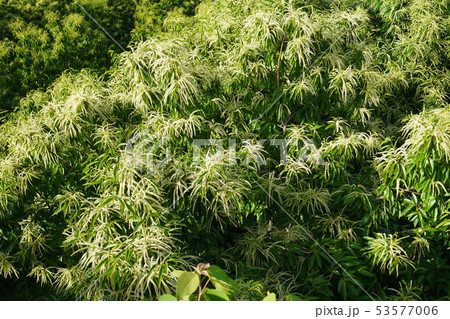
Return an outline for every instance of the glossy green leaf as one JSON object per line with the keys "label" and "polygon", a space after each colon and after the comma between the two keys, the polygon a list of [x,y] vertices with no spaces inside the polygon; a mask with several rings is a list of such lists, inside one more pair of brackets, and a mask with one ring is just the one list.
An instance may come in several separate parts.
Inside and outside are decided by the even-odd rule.
{"label": "glossy green leaf", "polygon": [[222,291],[215,289],[206,289],[205,293],[204,294],[205,300],[212,301],[228,301],[230,300],[226,293],[225,293]]}
{"label": "glossy green leaf", "polygon": [[171,273],[175,278],[179,278],[184,272],[184,271],[179,270],[175,270]]}
{"label": "glossy green leaf", "polygon": [[264,297],[262,301],[276,301],[276,297],[275,293],[268,292],[266,297]]}
{"label": "glossy green leaf", "polygon": [[196,273],[192,272],[183,272],[179,277],[177,281],[176,288],[176,295],[179,300],[188,300],[190,295],[195,292],[198,288],[200,281],[199,282],[199,277]]}
{"label": "glossy green leaf", "polygon": [[160,296],[158,300],[161,301],[177,301],[177,298],[174,296],[167,294],[163,294],[165,295]]}
{"label": "glossy green leaf", "polygon": [[213,265],[207,270],[210,277],[211,282],[212,282],[216,289],[221,291],[228,295],[229,297],[233,297],[238,291],[238,284],[232,279],[219,267],[215,265]]}

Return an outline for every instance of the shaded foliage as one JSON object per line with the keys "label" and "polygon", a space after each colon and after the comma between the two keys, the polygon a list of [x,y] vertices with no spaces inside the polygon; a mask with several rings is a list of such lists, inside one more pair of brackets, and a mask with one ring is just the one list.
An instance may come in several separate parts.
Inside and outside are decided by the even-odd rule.
{"label": "shaded foliage", "polygon": [[[168,15],[156,36],[133,44],[128,51],[115,56],[111,69],[102,77],[86,70],[62,75],[47,91],[30,94],[22,102],[22,108],[1,125],[0,192],[0,272],[10,286],[32,279],[58,298],[72,298],[129,300],[156,299],[168,293],[185,300],[191,293],[176,292],[177,268],[186,270],[202,261],[221,266],[237,283],[238,291],[226,297],[239,300],[260,300],[270,292],[283,301],[294,297],[302,300],[447,299],[449,291],[450,129],[448,51],[449,15],[446,1],[392,0],[330,1],[221,1],[201,3],[192,17],[176,10]],[[258,139],[286,139],[289,143],[285,163],[280,162],[280,145],[258,144]],[[194,139],[224,140],[224,147],[200,147],[194,159]],[[229,140],[237,140],[235,153],[228,146]],[[169,161],[166,157],[166,147],[172,149]],[[304,154],[304,145],[314,145]]]}
{"label": "shaded foliage", "polygon": [[[4,110],[13,110],[26,93],[32,90],[45,88],[67,69],[77,70],[88,68],[104,73],[111,65],[111,54],[123,52],[120,46],[126,48],[133,35],[145,38],[155,31],[151,29],[161,28],[163,17],[169,12],[183,5],[192,12],[196,2],[165,1],[159,2],[150,1],[102,0],[79,0],[78,2],[70,0],[57,1],[49,0],[40,1],[34,0],[0,0],[0,7],[0,89],[0,107]],[[101,25],[118,43],[114,43],[96,23]]]}

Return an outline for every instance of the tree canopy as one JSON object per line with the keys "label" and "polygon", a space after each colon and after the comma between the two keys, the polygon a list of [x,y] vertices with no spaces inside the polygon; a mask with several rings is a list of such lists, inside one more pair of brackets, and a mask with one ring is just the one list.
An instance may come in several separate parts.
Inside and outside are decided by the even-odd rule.
{"label": "tree canopy", "polygon": [[[0,150],[0,289],[18,298],[113,300],[154,300],[164,294],[175,294],[177,273],[201,262],[221,266],[237,283],[234,300],[262,300],[270,291],[283,301],[293,295],[302,300],[426,300],[447,299],[450,291],[449,252],[450,198],[449,15],[447,0],[311,0],[216,0],[197,4],[189,2],[161,1],[151,6],[143,0],[140,8],[165,8],[165,18],[155,26],[153,18],[134,8],[135,27],[114,35],[122,42],[134,38],[125,51],[114,55],[109,68],[108,55],[95,55],[114,45],[79,12],[42,30],[29,27],[24,19],[7,23],[12,35],[20,29],[28,36],[14,38],[12,46],[40,52],[39,61],[51,64],[53,46],[59,46],[68,55],[76,45],[85,55],[74,71],[64,73],[45,90],[30,92],[1,125]],[[69,66],[62,63],[55,72],[17,57],[20,71],[31,65],[51,78]],[[74,21],[80,24],[74,37],[48,42],[45,35],[56,27],[55,35],[71,34]],[[1,77],[1,91],[16,90],[5,77]],[[1,41],[1,64],[12,40]],[[0,1],[0,10],[10,10],[9,1]],[[104,23],[116,23],[112,9]],[[31,9],[39,11],[38,0]],[[170,9],[183,5],[187,10]]]}
{"label": "tree canopy", "polygon": [[56,1],[52,0],[0,0],[0,14],[2,18],[0,22],[0,108],[9,111],[18,106],[21,99],[31,90],[45,89],[67,69],[78,71],[85,67],[103,74],[111,65],[111,52],[120,53],[132,39],[139,39],[162,29],[162,21],[169,11],[182,10],[187,14],[191,14],[196,1],[185,2],[174,0],[153,1],[143,0],[81,0],[77,1],[67,0]]}

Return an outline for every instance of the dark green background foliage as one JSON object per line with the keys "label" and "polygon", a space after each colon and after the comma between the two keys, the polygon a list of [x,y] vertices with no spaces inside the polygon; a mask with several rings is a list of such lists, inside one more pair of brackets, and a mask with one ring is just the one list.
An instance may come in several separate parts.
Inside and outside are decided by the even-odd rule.
{"label": "dark green background foliage", "polygon": [[163,29],[163,25],[164,19],[169,12],[180,11],[184,13],[185,15],[190,16],[194,15],[196,5],[201,1],[197,0],[191,0],[187,1],[181,0],[134,0],[136,4],[135,21],[135,27],[132,34],[134,40],[139,40],[144,38],[151,34],[155,34]]}
{"label": "dark green background foliage", "polygon": [[[449,8],[446,0],[348,0],[336,1],[228,0],[197,2],[139,0],[128,6],[122,2],[86,1],[86,6],[124,46],[130,41],[126,52],[107,55],[114,45],[73,5],[54,4],[59,19],[43,18],[51,4],[24,6],[1,2],[0,10],[9,12],[2,43],[1,70],[11,70],[1,80],[2,97],[27,95],[18,108],[2,121],[0,139],[0,290],[3,299],[157,300],[162,294],[176,295],[176,270],[190,271],[198,263],[210,263],[224,269],[239,288],[227,297],[237,300],[261,300],[271,291],[280,300],[296,298],[303,300],[448,300],[450,290],[449,247],[450,205]],[[199,160],[193,158],[194,139],[221,139],[226,147],[201,147]],[[288,139],[287,163],[280,163],[279,146],[257,143],[258,139]],[[134,140],[134,158],[139,165],[130,165],[130,139]],[[226,143],[237,140],[235,162]],[[166,146],[171,146],[171,159],[165,162]],[[51,83],[47,90],[29,91]],[[31,22],[41,27],[34,30],[26,26]],[[303,145],[314,145],[305,155]],[[146,162],[151,154],[154,166]]]}
{"label": "dark green background foliage", "polygon": [[[13,110],[25,94],[31,90],[45,88],[64,71],[69,69],[76,70],[90,68],[103,73],[111,64],[111,51],[118,53],[123,52],[83,11],[74,1],[68,0],[0,0],[0,109]],[[192,14],[195,1],[173,1],[81,0],[77,2],[123,47],[127,47],[132,37],[143,38],[161,29],[163,17],[169,12],[177,8],[185,8],[186,13]]]}

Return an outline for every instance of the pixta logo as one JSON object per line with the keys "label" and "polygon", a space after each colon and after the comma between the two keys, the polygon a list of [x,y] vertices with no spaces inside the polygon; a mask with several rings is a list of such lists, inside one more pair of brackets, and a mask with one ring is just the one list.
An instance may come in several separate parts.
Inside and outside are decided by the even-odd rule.
{"label": "pixta logo", "polygon": [[135,135],[127,141],[125,150],[126,156],[126,163],[128,167],[132,167],[140,171],[145,171],[149,174],[153,173],[156,169],[160,169],[166,165],[171,159],[171,148],[169,143],[170,139],[168,136],[163,136],[157,133],[150,133],[146,131],[135,133]]}
{"label": "pixta logo", "polygon": [[[271,153],[275,158],[271,159],[278,161],[282,166],[293,162],[300,163],[312,162],[316,165],[321,165],[324,163],[319,150],[311,140],[303,139],[301,141],[290,139],[260,139],[256,140],[218,139],[192,139],[188,151],[190,155],[192,165],[198,165],[207,158],[215,155],[227,161],[228,165],[248,165],[253,162],[261,166],[267,165],[267,158],[263,155]],[[141,171],[145,170],[150,174],[156,169],[161,169],[171,161],[173,155],[171,144],[177,142],[166,136],[162,136],[157,133],[151,133],[143,131],[136,134],[127,142],[126,147],[127,165]],[[291,147],[295,149],[295,156],[289,152]]]}

